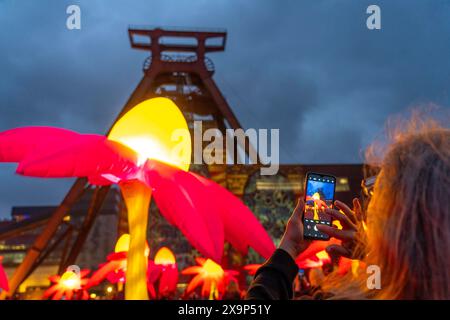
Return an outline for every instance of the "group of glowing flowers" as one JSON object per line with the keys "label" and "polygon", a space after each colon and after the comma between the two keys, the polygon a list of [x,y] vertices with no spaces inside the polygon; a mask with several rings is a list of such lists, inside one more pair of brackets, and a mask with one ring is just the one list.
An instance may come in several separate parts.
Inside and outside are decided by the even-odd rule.
{"label": "group of glowing flowers", "polygon": [[[72,270],[65,271],[61,276],[55,275],[50,277],[51,285],[43,294],[43,299],[63,300],[86,300],[92,297],[88,291],[106,281],[117,286],[117,291],[121,292],[126,282],[127,258],[130,238],[128,234],[123,234],[116,243],[114,253],[108,255],[106,263],[101,264],[97,270],[88,279],[89,270],[85,269],[78,274]],[[224,270],[221,266],[210,259],[196,258],[197,266],[189,267],[181,271],[181,274],[194,276],[186,288],[184,297],[188,297],[197,290],[200,297],[212,299],[221,299],[226,291],[229,282],[237,282],[238,271]],[[146,273],[148,294],[151,299],[164,299],[172,297],[176,294],[179,275],[178,267],[173,253],[168,247],[162,247],[156,253],[153,260],[148,260],[148,268]],[[147,259],[150,251],[147,246],[146,257]],[[201,287],[201,291],[196,289]]]}

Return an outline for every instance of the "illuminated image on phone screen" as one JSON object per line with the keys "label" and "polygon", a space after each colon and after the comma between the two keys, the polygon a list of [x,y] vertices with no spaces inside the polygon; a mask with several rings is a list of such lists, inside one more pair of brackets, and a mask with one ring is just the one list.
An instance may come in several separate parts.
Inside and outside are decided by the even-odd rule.
{"label": "illuminated image on phone screen", "polygon": [[306,187],[304,221],[304,236],[308,238],[319,239],[323,239],[325,240],[329,238],[326,234],[320,232],[315,225],[319,224],[325,224],[331,227],[332,221],[330,216],[324,212],[326,208],[332,208],[334,199],[335,185],[335,178],[331,176],[327,176],[316,174],[308,174],[307,176]]}

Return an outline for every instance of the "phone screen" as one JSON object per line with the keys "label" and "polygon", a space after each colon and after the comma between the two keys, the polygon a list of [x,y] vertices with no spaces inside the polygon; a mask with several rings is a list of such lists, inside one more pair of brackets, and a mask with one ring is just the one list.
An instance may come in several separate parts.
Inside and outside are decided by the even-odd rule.
{"label": "phone screen", "polygon": [[325,213],[324,209],[333,207],[336,179],[334,176],[315,173],[309,173],[306,175],[305,198],[305,208],[303,216],[304,232],[304,238],[319,240],[328,240],[329,236],[319,231],[316,226],[318,224],[325,224],[331,227],[332,221],[331,216]]}

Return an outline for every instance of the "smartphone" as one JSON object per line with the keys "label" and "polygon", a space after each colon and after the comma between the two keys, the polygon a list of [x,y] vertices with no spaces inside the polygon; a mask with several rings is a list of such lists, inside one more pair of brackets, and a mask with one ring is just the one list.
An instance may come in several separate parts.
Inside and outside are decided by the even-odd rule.
{"label": "smartphone", "polygon": [[305,207],[303,213],[304,237],[305,239],[318,240],[329,240],[329,236],[321,232],[317,229],[317,224],[324,224],[330,226],[332,225],[332,221],[331,216],[325,213],[325,208],[333,208],[336,182],[336,178],[332,175],[326,174],[307,172],[305,180]]}

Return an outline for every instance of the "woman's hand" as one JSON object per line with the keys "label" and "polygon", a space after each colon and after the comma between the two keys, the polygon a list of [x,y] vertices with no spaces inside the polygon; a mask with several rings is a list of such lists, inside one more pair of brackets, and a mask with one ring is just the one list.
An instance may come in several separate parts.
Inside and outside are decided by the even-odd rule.
{"label": "woman's hand", "polygon": [[339,210],[331,209],[325,209],[325,212],[330,215],[334,219],[339,221],[344,229],[340,230],[336,227],[332,227],[320,224],[316,225],[318,230],[330,236],[338,239],[342,241],[341,245],[331,245],[326,248],[326,250],[331,256],[335,257],[342,256],[353,259],[357,259],[362,258],[363,252],[359,250],[358,251],[354,250],[362,247],[358,245],[362,238],[362,234],[363,230],[362,226],[363,220],[363,212],[359,201],[356,197],[353,201],[353,211],[345,204],[339,201],[335,201],[335,207]]}
{"label": "woman's hand", "polygon": [[303,239],[303,226],[302,219],[304,207],[304,201],[300,198],[293,213],[288,221],[285,232],[283,236],[279,245],[279,248],[285,251],[295,260],[299,254],[307,248],[310,242]]}

